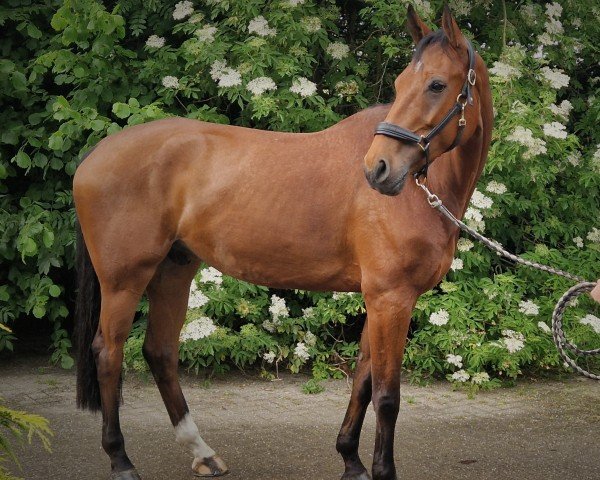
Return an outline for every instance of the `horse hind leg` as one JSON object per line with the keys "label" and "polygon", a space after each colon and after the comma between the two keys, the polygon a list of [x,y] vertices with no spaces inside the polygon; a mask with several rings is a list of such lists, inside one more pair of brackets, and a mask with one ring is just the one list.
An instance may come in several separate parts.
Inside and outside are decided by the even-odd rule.
{"label": "horse hind leg", "polygon": [[189,448],[194,456],[192,470],[196,476],[216,477],[228,473],[228,468],[224,462],[202,438],[194,421],[191,416],[178,379],[179,335],[185,319],[191,282],[199,266],[199,260],[190,254],[183,258],[183,252],[178,250],[177,255],[170,255],[162,262],[147,289],[150,307],[148,326],[143,348],[143,352],[156,382],[175,431],[177,442]]}
{"label": "horse hind leg", "polygon": [[96,361],[98,382],[100,393],[103,423],[102,430],[102,445],[111,462],[111,480],[139,480],[140,478],[125,451],[124,439],[120,427],[119,415],[121,371],[123,358],[123,346],[131,328],[135,312],[141,295],[135,294],[129,290],[113,290],[103,287],[102,294],[100,321],[100,326],[92,345]]}

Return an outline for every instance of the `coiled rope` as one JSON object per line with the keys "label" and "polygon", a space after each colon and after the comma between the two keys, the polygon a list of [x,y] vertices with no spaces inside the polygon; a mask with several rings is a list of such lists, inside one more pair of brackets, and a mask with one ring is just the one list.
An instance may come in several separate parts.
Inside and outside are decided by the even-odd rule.
{"label": "coiled rope", "polygon": [[597,282],[590,282],[581,277],[572,274],[546,265],[524,259],[507,251],[499,244],[482,235],[454,216],[443,204],[440,198],[431,192],[425,184],[419,181],[417,176],[416,183],[426,194],[429,205],[441,213],[460,229],[482,243],[496,253],[516,263],[560,276],[579,283],[565,292],[556,305],[552,317],[552,328],[553,340],[561,358],[576,372],[588,378],[595,380],[600,380],[600,375],[594,374],[580,367],[567,353],[569,351],[578,356],[587,356],[600,355],[600,349],[583,350],[567,340],[563,328],[562,318],[565,310],[570,301],[581,294],[590,292],[597,286]]}

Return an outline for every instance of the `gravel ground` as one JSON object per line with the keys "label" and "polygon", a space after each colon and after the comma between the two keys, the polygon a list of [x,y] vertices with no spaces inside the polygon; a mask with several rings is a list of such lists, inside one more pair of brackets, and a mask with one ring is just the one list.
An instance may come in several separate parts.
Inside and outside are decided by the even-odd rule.
{"label": "gravel ground", "polygon": [[[412,480],[451,479],[545,479],[600,480],[600,383],[573,376],[563,381],[523,381],[517,387],[478,394],[473,400],[442,382],[426,387],[402,386],[402,404],[396,432],[396,455],[399,477]],[[343,471],[341,459],[335,451],[335,440],[349,397],[349,390],[345,381],[326,382],[326,391],[317,395],[304,395],[300,388],[306,377],[284,375],[280,381],[270,382],[236,372],[213,380],[208,388],[196,377],[182,374],[182,384],[192,412],[204,438],[228,463],[232,473],[226,478],[233,480],[329,480],[338,479]],[[100,445],[100,416],[76,410],[74,403],[74,374],[51,367],[41,357],[20,357],[0,364],[0,394],[10,407],[47,416],[55,433],[52,453],[47,453],[37,444],[19,452],[23,470],[14,472],[28,480],[80,479],[107,480],[110,464]],[[152,382],[129,376],[124,385],[125,403],[121,410],[121,422],[129,455],[145,480],[192,479],[190,455],[174,441],[174,435],[157,389]],[[374,438],[375,413],[369,408],[363,431],[361,450],[364,463],[371,464]]]}

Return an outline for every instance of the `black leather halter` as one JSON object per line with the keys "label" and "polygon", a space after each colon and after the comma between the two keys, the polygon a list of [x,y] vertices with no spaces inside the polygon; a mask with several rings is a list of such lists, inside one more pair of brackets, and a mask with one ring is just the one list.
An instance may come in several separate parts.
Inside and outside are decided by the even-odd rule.
{"label": "black leather halter", "polygon": [[419,135],[398,125],[386,122],[382,122],[378,124],[375,131],[375,135],[382,135],[402,141],[413,142],[419,145],[424,152],[426,163],[419,171],[415,173],[415,178],[427,175],[427,171],[430,164],[429,146],[432,139],[441,132],[454,116],[460,114],[461,116],[458,122],[458,131],[453,143],[446,151],[452,150],[460,141],[466,122],[464,111],[467,104],[473,105],[472,88],[475,84],[476,80],[475,63],[475,55],[471,42],[466,38],[469,68],[463,87],[457,97],[455,104],[442,120],[426,135]]}

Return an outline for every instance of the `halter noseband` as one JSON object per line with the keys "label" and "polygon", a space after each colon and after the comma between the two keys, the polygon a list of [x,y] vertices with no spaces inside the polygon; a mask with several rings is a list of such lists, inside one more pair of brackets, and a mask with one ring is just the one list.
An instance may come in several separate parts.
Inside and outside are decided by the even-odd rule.
{"label": "halter noseband", "polygon": [[432,139],[441,132],[454,116],[460,113],[461,116],[458,122],[458,131],[453,143],[446,151],[452,150],[459,142],[466,124],[466,120],[464,115],[464,111],[467,104],[473,105],[473,100],[471,88],[475,85],[476,80],[475,63],[475,55],[471,42],[466,38],[468,54],[469,69],[463,86],[461,91],[458,95],[455,104],[442,120],[425,136],[417,134],[398,125],[386,122],[382,122],[378,124],[375,131],[375,135],[382,135],[402,141],[413,142],[420,146],[424,153],[426,162],[420,170],[414,174],[415,178],[422,176],[427,176],[427,171],[430,164],[429,146]]}

